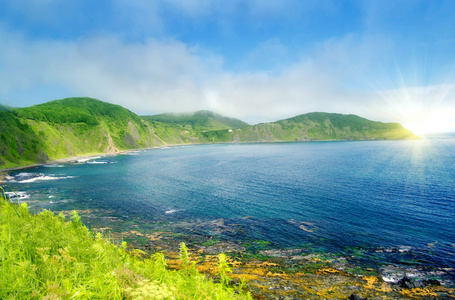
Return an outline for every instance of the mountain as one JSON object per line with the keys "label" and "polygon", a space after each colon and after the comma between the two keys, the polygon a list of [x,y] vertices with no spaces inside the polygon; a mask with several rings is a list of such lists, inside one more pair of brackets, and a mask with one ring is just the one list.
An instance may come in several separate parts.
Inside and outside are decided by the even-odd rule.
{"label": "mountain", "polygon": [[6,168],[27,165],[80,155],[107,153],[117,153],[123,150],[153,147],[165,145],[223,142],[270,142],[324,140],[361,140],[384,139],[401,139],[416,138],[411,132],[403,128],[400,124],[375,122],[353,115],[322,113],[310,113],[271,123],[264,123],[251,126],[241,120],[225,117],[209,111],[199,111],[187,114],[165,114],[141,117],[120,106],[85,97],[61,99],[25,108],[0,107],[0,168]]}
{"label": "mountain", "polygon": [[116,153],[121,150],[152,146],[157,145],[153,131],[139,116],[120,106],[107,103],[92,98],[67,98],[25,108],[13,109],[14,114],[34,130],[37,135],[44,141],[46,152],[50,158],[62,158],[78,154],[101,153]]}
{"label": "mountain", "polygon": [[243,128],[250,125],[238,119],[226,117],[209,111],[204,110],[200,110],[193,113],[184,113],[180,114],[172,113],[167,113],[151,116],[143,116],[144,119],[150,121],[155,121],[163,123],[178,125],[184,128],[197,131],[219,130],[224,129],[234,129]]}
{"label": "mountain", "polygon": [[328,140],[363,140],[404,139],[417,138],[411,132],[397,123],[386,123],[371,121],[355,115],[349,115],[330,113],[314,112],[270,123],[264,123],[244,128],[230,132],[225,130],[213,131],[205,133],[206,138],[215,142],[270,142],[305,141]]}

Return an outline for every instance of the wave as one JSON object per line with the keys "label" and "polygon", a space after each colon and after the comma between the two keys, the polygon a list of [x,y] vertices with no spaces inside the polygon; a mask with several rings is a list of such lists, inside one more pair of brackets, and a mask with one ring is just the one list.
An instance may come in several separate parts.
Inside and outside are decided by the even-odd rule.
{"label": "wave", "polygon": [[74,178],[74,176],[63,176],[47,175],[40,173],[27,173],[23,172],[18,174],[17,173],[14,177],[10,176],[6,177],[6,182],[15,183],[31,183],[39,181],[45,181],[56,180]]}
{"label": "wave", "polygon": [[129,151],[122,153],[125,155],[140,155],[142,153],[147,152],[144,150],[131,150],[133,151]]}
{"label": "wave", "polygon": [[94,156],[96,157],[92,157],[84,158],[76,160],[77,163],[86,163],[92,160],[99,159],[103,157],[101,156]]}
{"label": "wave", "polygon": [[21,191],[17,192],[6,192],[4,193],[7,198],[11,200],[19,200],[26,199],[30,198],[30,196],[27,192]]}
{"label": "wave", "polygon": [[64,167],[64,165],[58,164],[48,164],[50,165],[45,165],[42,167],[53,168],[57,168]]}

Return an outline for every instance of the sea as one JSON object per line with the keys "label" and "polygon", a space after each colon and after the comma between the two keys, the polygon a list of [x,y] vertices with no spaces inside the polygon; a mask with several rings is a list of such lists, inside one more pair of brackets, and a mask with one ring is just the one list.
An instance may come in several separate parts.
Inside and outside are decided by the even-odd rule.
{"label": "sea", "polygon": [[46,209],[56,212],[77,211],[89,228],[100,228],[106,232],[119,233],[137,232],[137,239],[163,234],[164,240],[230,242],[248,246],[252,252],[270,249],[305,249],[306,253],[327,253],[355,258],[360,266],[382,270],[384,280],[393,281],[402,275],[393,274],[392,269],[407,268],[416,272],[431,271],[444,272],[453,280],[455,265],[455,134],[439,134],[416,140],[390,141],[348,141],[186,145],[134,151],[114,156],[102,156],[61,164],[53,164],[10,172],[3,184],[4,192],[12,202],[27,202],[31,211],[36,212]]}

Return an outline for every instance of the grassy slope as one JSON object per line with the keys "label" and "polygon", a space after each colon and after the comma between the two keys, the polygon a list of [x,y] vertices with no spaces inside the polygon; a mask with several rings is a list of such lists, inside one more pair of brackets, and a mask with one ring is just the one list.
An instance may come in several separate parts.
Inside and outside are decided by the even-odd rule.
{"label": "grassy slope", "polygon": [[201,135],[177,125],[157,122],[149,122],[120,106],[107,103],[92,98],[67,98],[25,108],[10,109],[6,107],[0,107],[0,133],[2,140],[0,147],[0,168],[5,168],[44,162],[49,159],[56,159],[80,155],[103,153],[115,153],[122,150],[150,147],[170,144],[197,143],[201,142]]}
{"label": "grassy slope", "polygon": [[31,164],[43,162],[48,158],[44,151],[44,144],[40,138],[35,133],[32,128],[15,116],[14,114],[7,110],[0,108],[0,168],[6,168],[16,166],[19,164]]}
{"label": "grassy slope", "polygon": [[70,221],[66,221],[63,215],[56,216],[51,212],[46,210],[36,215],[30,214],[25,203],[18,206],[8,202],[0,195],[0,299],[169,299],[252,299],[249,295],[208,279],[193,268],[187,258],[186,250],[182,251],[182,259],[187,262],[187,267],[177,271],[167,269],[165,257],[160,252],[147,259],[142,259],[133,254],[138,254],[139,250],[127,251],[126,243],[118,247],[102,236],[89,231],[80,221],[79,217],[74,211]]}
{"label": "grassy slope", "polygon": [[188,130],[183,127],[179,125],[170,123],[155,121],[144,118],[149,125],[158,137],[166,144],[188,144],[201,143],[204,141],[200,133],[192,130]]}
{"label": "grassy slope", "polygon": [[265,123],[247,127],[240,130],[236,130],[231,133],[226,130],[213,131],[205,133],[206,138],[218,142],[270,142],[293,141],[326,140],[371,140],[394,139],[402,139],[417,138],[410,132],[397,123],[384,123],[371,121],[354,115],[349,115],[315,112],[271,123]]}
{"label": "grassy slope", "polygon": [[139,116],[120,106],[89,98],[68,98],[61,100],[57,100],[34,106],[14,110],[17,116],[26,120],[31,127],[41,136],[45,142],[51,158],[57,158],[70,155],[105,152],[115,152],[115,149],[120,150],[148,147],[156,144],[158,139],[154,139],[154,135],[146,124]]}

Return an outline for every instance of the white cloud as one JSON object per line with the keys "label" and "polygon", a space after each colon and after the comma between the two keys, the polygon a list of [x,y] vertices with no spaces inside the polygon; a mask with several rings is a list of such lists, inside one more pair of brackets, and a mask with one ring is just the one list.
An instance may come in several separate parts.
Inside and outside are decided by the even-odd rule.
{"label": "white cloud", "polygon": [[[121,105],[140,114],[192,111],[200,109],[209,109],[226,115],[240,118],[250,123],[273,121],[313,111],[352,113],[375,120],[386,121],[402,121],[409,107],[420,106],[422,111],[430,105],[455,108],[453,87],[441,86],[422,88],[390,87],[385,75],[376,70],[386,61],[387,53],[393,50],[392,45],[385,40],[359,37],[354,35],[322,42],[310,53],[274,72],[260,71],[248,71],[234,72],[223,69],[223,58],[200,48],[193,48],[177,40],[149,39],[143,42],[127,42],[116,36],[106,35],[81,39],[74,41],[33,40],[4,28],[0,32],[0,43],[3,47],[0,59],[0,96],[6,97],[11,91],[32,89],[39,84],[63,87],[75,94],[64,96],[88,96]],[[256,54],[263,58],[269,49],[286,52],[277,39],[258,47]],[[415,101],[419,94],[426,99],[422,105]],[[403,97],[405,92],[413,96]]]}

